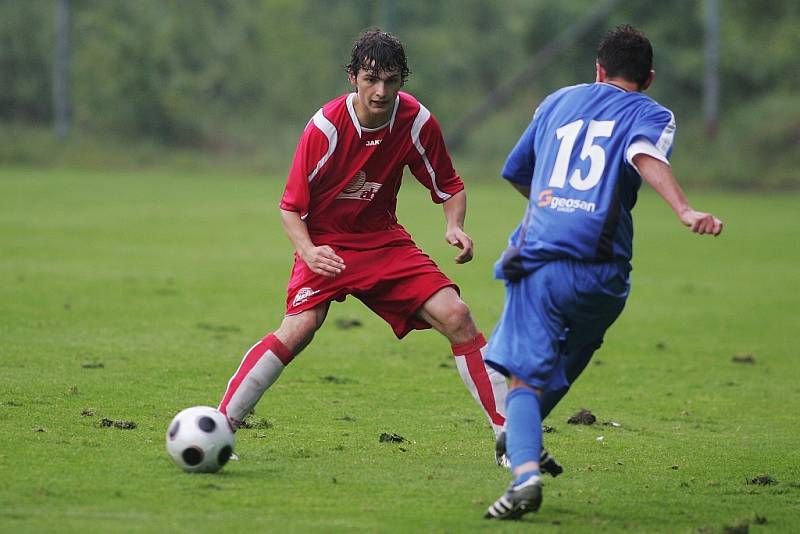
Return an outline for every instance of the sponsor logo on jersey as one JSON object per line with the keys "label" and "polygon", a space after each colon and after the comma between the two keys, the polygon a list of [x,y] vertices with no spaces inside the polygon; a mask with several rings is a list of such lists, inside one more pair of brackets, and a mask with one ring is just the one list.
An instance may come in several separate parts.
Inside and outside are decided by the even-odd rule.
{"label": "sponsor logo on jersey", "polygon": [[545,189],[539,193],[538,198],[538,207],[545,207],[549,205],[552,200],[553,196],[552,189]]}
{"label": "sponsor logo on jersey", "polygon": [[299,290],[293,300],[292,307],[296,306],[305,302],[312,296],[320,292],[320,290],[314,290],[308,287],[304,287]]}
{"label": "sponsor logo on jersey", "polygon": [[342,191],[336,198],[339,199],[345,199],[371,201],[381,188],[383,184],[374,182],[368,182],[366,173],[360,170],[355,175],[348,183]]}
{"label": "sponsor logo on jersey", "polygon": [[553,195],[553,189],[545,189],[539,193],[537,206],[544,208],[548,207],[554,210],[561,212],[571,213],[578,209],[591,213],[595,212],[596,206],[594,202],[589,202],[579,199],[560,197]]}
{"label": "sponsor logo on jersey", "polygon": [[369,147],[372,146],[376,146],[381,144],[382,139],[371,139],[373,140],[368,140],[365,142],[365,146]]}

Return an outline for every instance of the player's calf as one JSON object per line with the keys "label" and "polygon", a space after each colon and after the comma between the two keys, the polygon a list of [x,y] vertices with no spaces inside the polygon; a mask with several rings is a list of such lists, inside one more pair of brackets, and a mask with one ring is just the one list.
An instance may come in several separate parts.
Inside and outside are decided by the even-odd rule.
{"label": "player's calf", "polygon": [[275,335],[270,333],[248,350],[239,367],[230,380],[225,393],[218,409],[226,416],[232,428],[236,430],[254,407],[264,393],[278,378],[285,367],[294,358],[291,353]]}
{"label": "player's calf", "polygon": [[483,359],[483,352],[486,346],[486,342],[483,334],[479,334],[468,343],[452,344],[452,350],[460,377],[470,393],[484,411],[496,435],[500,434],[503,430],[505,422],[505,416],[504,412],[508,387],[504,376],[492,368],[487,366]]}

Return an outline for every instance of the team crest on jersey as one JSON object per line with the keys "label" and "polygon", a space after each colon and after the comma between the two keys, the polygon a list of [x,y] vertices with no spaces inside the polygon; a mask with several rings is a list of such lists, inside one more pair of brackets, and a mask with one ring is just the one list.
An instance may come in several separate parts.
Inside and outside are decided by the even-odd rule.
{"label": "team crest on jersey", "polygon": [[356,200],[371,201],[381,188],[383,184],[375,182],[368,182],[366,173],[360,169],[348,183],[342,191],[336,198],[339,199],[349,199]]}
{"label": "team crest on jersey", "polygon": [[308,287],[304,287],[299,290],[293,300],[292,307],[296,306],[305,302],[312,296],[320,292],[320,290],[314,290]]}

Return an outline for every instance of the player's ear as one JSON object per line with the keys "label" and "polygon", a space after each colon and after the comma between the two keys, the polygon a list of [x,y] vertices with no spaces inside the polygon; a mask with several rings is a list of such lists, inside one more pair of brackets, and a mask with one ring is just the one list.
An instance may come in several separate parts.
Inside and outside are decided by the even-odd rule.
{"label": "player's ear", "polygon": [[599,62],[596,62],[596,82],[603,82],[606,80],[607,74],[605,68],[601,66]]}
{"label": "player's ear", "polygon": [[352,73],[353,72],[348,72],[348,79],[352,87],[357,87],[357,83],[356,78]]}
{"label": "player's ear", "polygon": [[651,69],[649,73],[648,77],[646,80],[642,85],[640,90],[643,91],[647,90],[650,86],[654,80],[655,76],[655,70]]}

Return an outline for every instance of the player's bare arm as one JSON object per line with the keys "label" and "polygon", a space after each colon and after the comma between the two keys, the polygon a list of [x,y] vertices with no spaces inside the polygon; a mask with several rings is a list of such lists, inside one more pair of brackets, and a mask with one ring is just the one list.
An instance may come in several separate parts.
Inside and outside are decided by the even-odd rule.
{"label": "player's bare arm", "polygon": [[345,269],[345,265],[343,259],[337,255],[331,247],[326,245],[316,246],[311,239],[306,224],[297,212],[281,209],[281,219],[285,231],[296,251],[305,262],[311,271],[317,274],[331,278],[335,277]]}
{"label": "player's bare arm", "polygon": [[634,157],[633,161],[643,178],[660,194],[673,210],[684,225],[690,228],[692,232],[703,235],[708,234],[716,236],[722,232],[723,222],[711,214],[694,210],[689,204],[688,200],[674,176],[669,165],[651,156],[644,154],[639,154]]}
{"label": "player's bare arm", "polygon": [[443,203],[443,207],[447,224],[445,236],[445,240],[450,244],[462,250],[454,259],[455,263],[462,264],[468,262],[473,258],[473,241],[463,229],[466,212],[466,194],[463,189]]}

